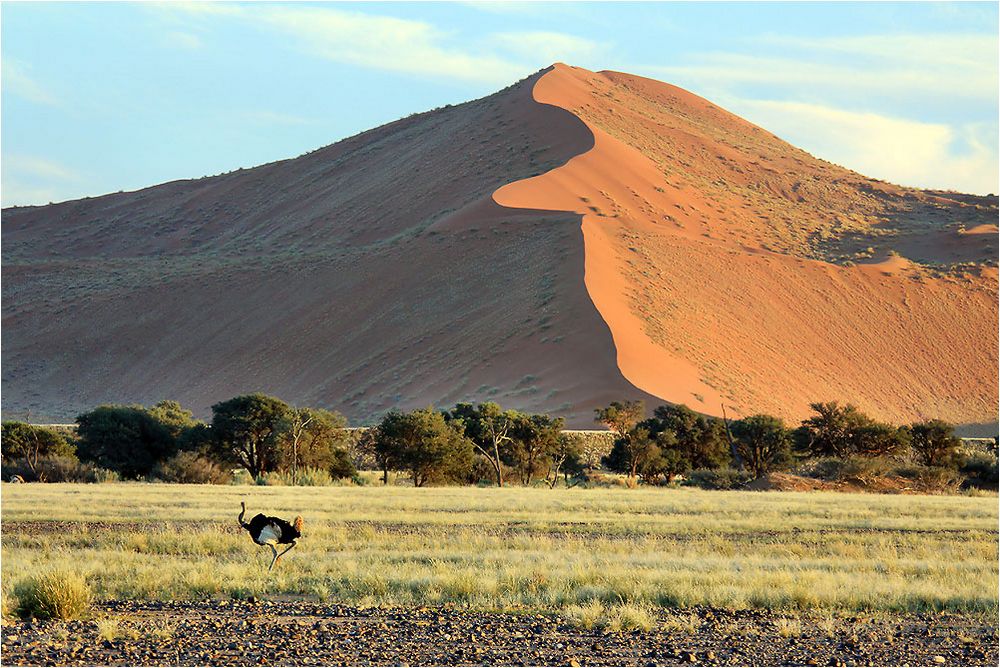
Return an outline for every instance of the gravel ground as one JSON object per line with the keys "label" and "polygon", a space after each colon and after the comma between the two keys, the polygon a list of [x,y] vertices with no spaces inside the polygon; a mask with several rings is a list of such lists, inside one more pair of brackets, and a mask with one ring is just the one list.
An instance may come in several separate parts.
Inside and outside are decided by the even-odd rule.
{"label": "gravel ground", "polygon": [[726,611],[703,608],[663,613],[654,630],[616,633],[575,628],[556,617],[530,614],[476,613],[446,608],[366,609],[298,601],[250,601],[156,602],[108,601],[98,604],[93,620],[68,622],[5,621],[2,631],[2,665],[619,665],[969,665],[998,666],[997,618],[984,615],[934,614],[885,614],[793,619],[765,611]]}

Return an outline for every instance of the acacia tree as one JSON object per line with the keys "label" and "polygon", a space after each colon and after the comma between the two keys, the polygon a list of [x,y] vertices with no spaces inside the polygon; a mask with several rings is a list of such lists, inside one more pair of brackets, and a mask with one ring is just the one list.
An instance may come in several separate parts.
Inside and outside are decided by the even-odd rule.
{"label": "acacia tree", "polygon": [[521,482],[525,485],[529,485],[532,479],[549,468],[551,454],[557,449],[559,439],[564,423],[563,417],[555,418],[542,414],[526,415],[521,413],[512,429],[513,440],[511,451],[514,461],[521,475]]}
{"label": "acacia tree", "polygon": [[102,405],[87,413],[83,413],[76,418],[79,442],[78,451],[81,459],[92,462],[103,468],[114,470],[125,478],[132,478],[148,475],[157,463],[166,459],[176,453],[178,447],[177,440],[169,428],[143,406]]}
{"label": "acacia tree", "polygon": [[[716,419],[698,413],[682,404],[658,406],[654,411],[654,417],[641,423],[648,428],[651,436],[657,438],[662,431],[672,432],[668,448],[678,450],[677,462],[686,461],[691,469],[720,468],[729,464],[731,457],[723,423]],[[675,471],[680,474],[685,471]]]}
{"label": "acacia tree", "polygon": [[800,449],[813,456],[830,456],[842,458],[852,455],[872,457],[893,455],[909,447],[910,437],[908,428],[875,421],[850,404],[842,406],[835,402],[809,404],[816,415],[804,420],[800,429],[796,430],[796,442]]}
{"label": "acacia tree", "polygon": [[192,412],[183,408],[179,402],[165,399],[148,409],[149,414],[160,422],[170,433],[174,439],[181,439],[183,434],[188,430],[202,424],[193,418]]}
{"label": "acacia tree", "polygon": [[855,453],[857,436],[862,429],[870,424],[871,420],[851,404],[842,406],[835,402],[810,403],[810,408],[817,414],[801,422],[803,429],[800,433],[801,446],[812,456],[830,456],[843,458]]}
{"label": "acacia tree", "polygon": [[50,457],[75,457],[76,449],[63,434],[53,429],[20,422],[9,421],[2,423],[0,441],[0,456],[5,462],[23,458],[32,473],[38,475],[39,460]]}
{"label": "acacia tree", "polygon": [[635,401],[613,402],[609,405],[595,410],[595,422],[605,425],[620,439],[626,438],[629,433],[642,418],[645,412],[644,403],[640,400]]}
{"label": "acacia tree", "polygon": [[457,425],[450,425],[440,412],[428,408],[405,413],[391,412],[385,416],[375,431],[374,446],[376,454],[384,468],[384,482],[388,481],[388,469],[393,468],[409,470],[415,487],[421,487],[432,481],[458,480],[467,475],[471,468],[473,445],[460,431]]}
{"label": "acacia tree", "polygon": [[912,449],[922,463],[927,466],[948,466],[956,464],[958,457],[958,449],[962,444],[961,439],[954,435],[954,425],[936,419],[912,424],[910,428]]}
{"label": "acacia tree", "polygon": [[561,431],[550,455],[551,465],[550,475],[551,473],[550,489],[555,488],[560,472],[564,473],[564,480],[568,486],[570,474],[578,475],[583,472],[582,451],[583,438],[578,434],[568,434]]}
{"label": "acacia tree", "polygon": [[337,477],[345,477],[353,474],[353,466],[344,466],[350,460],[347,455],[348,437],[346,430],[346,418],[338,413],[321,409],[307,408],[292,408],[289,412],[284,430],[281,467],[291,470],[293,481],[297,483],[299,466],[312,467],[326,470]]}
{"label": "acacia tree", "polygon": [[640,469],[644,467],[661,453],[651,437],[647,428],[639,426],[634,426],[621,437],[617,439],[610,453],[604,458],[603,462],[609,469],[621,473],[625,473],[630,484],[633,484]]}
{"label": "acacia tree", "polygon": [[266,472],[276,470],[280,461],[280,445],[290,419],[292,409],[284,402],[277,398],[258,393],[250,395],[244,395],[213,405],[212,431],[223,456],[233,458],[255,478]]}
{"label": "acacia tree", "polygon": [[511,433],[519,418],[519,414],[513,410],[504,411],[497,403],[487,402],[474,407],[467,403],[460,403],[448,414],[447,419],[454,421],[460,421],[465,435],[470,438],[475,448],[490,464],[494,470],[497,486],[502,487],[504,483],[504,458],[509,459],[509,449],[513,441]]}
{"label": "acacia tree", "polygon": [[781,419],[767,415],[759,414],[744,418],[732,423],[731,427],[738,451],[749,471],[759,478],[778,467],[784,465],[790,461],[791,436]]}

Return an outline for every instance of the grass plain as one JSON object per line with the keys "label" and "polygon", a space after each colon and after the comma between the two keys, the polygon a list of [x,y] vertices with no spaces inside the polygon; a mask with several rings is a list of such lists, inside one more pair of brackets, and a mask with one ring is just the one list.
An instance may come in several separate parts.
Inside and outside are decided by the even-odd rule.
{"label": "grass plain", "polygon": [[[621,624],[640,628],[657,609],[703,605],[732,609],[755,608],[823,613],[944,610],[996,614],[998,601],[998,506],[996,497],[862,495],[815,492],[714,492],[690,489],[593,489],[207,486],[127,483],[2,485],[2,575],[5,613],[9,612],[12,591],[21,580],[56,569],[82,572],[99,599],[174,600],[254,596],[329,601],[365,606],[454,606],[476,610],[541,611],[557,613],[581,625]],[[247,500],[249,515],[305,516],[304,535],[299,544],[268,574],[269,551],[255,545],[236,523],[240,500]]]}

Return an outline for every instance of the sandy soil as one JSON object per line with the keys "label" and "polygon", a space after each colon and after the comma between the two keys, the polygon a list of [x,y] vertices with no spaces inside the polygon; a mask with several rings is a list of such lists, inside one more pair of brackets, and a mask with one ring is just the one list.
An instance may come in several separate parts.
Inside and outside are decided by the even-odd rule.
{"label": "sandy soil", "polygon": [[[117,601],[101,603],[98,615],[120,619],[116,639],[100,639],[95,621],[62,623],[16,622],[3,625],[2,648],[5,665],[690,665],[997,665],[996,619],[952,614],[850,615],[829,620],[802,618],[796,633],[778,632],[779,615],[760,611],[691,610],[664,612],[653,630],[616,633],[573,628],[555,617],[529,614],[474,613],[448,609],[358,609],[345,606],[299,602],[210,601],[191,603],[144,603]],[[690,626],[678,631],[669,624],[680,619]]]}
{"label": "sandy soil", "polygon": [[[983,262],[996,258],[995,227],[984,224],[965,230],[954,224],[933,224],[938,206],[955,220],[983,220],[997,209],[984,198],[975,206],[877,182],[817,160],[702,99],[675,87],[629,75],[558,65],[535,84],[535,100],[574,112],[595,136],[594,147],[551,172],[500,188],[493,197],[504,206],[574,211],[583,217],[587,290],[614,337],[619,368],[631,383],[658,397],[718,415],[724,401],[734,415],[765,411],[796,421],[804,417],[812,400],[847,399],[879,418],[903,421],[930,416],[965,423],[996,419],[997,371],[997,275],[993,267],[936,277],[923,266],[962,259]],[[845,238],[869,239],[875,258],[846,267],[823,255],[845,250]]]}
{"label": "sandy soil", "polygon": [[212,403],[248,391],[268,391],[296,404],[330,407],[361,423],[387,410],[491,399],[513,407],[565,415],[572,427],[591,427],[593,408],[615,399],[644,398],[650,407],[668,399],[717,415],[724,401],[734,415],[764,411],[799,420],[810,400],[848,400],[881,419],[939,417],[960,423],[994,423],[997,418],[997,268],[996,199],[913,190],[875,181],[814,158],[685,90],[639,77],[557,65],[487,98],[402,119],[294,159],[213,177],[42,207],[3,211],[3,410],[61,423],[101,402],[152,402],[172,397],[207,418]]}

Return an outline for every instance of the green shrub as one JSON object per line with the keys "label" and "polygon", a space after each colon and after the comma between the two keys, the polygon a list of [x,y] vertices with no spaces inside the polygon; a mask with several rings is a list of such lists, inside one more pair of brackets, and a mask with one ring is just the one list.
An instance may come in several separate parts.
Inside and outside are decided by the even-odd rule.
{"label": "green shrub", "polygon": [[983,452],[977,452],[966,455],[959,471],[965,479],[963,486],[981,489],[998,490],[998,460],[995,455]]}
{"label": "green shrub", "polygon": [[889,475],[894,468],[891,462],[883,458],[875,457],[851,456],[843,461],[835,479],[865,483],[874,478]]}
{"label": "green shrub", "polygon": [[15,585],[14,592],[18,604],[17,612],[23,618],[53,619],[68,620],[82,617],[90,608],[92,593],[84,578],[75,573],[64,571],[52,571],[22,581]]}
{"label": "green shrub", "polygon": [[358,473],[348,451],[342,448],[336,448],[331,451],[329,459],[329,466],[328,471],[331,477],[337,479],[352,478]]}
{"label": "green shrub", "polygon": [[17,475],[29,482],[54,482],[97,483],[118,481],[118,476],[115,472],[100,468],[88,463],[78,461],[74,456],[55,456],[39,459],[33,471],[27,460],[21,459],[3,465],[0,474],[4,480],[10,480],[12,476]]}
{"label": "green shrub", "polygon": [[232,480],[232,471],[220,465],[208,457],[195,452],[181,452],[176,455],[157,465],[153,470],[152,477],[165,482],[191,484],[226,484]]}
{"label": "green shrub", "polygon": [[945,491],[957,491],[962,479],[958,472],[953,467],[938,466],[906,465],[896,467],[890,472],[894,475],[912,480],[922,488]]}
{"label": "green shrub", "polygon": [[753,474],[731,468],[722,468],[720,469],[698,469],[690,472],[686,478],[685,485],[698,487],[703,489],[718,490],[728,490],[741,488],[753,479]]}
{"label": "green shrub", "polygon": [[846,460],[835,457],[824,457],[804,465],[801,470],[802,474],[806,476],[828,481],[838,480],[845,461]]}
{"label": "green shrub", "polygon": [[956,469],[960,461],[958,451],[962,444],[961,440],[954,433],[954,425],[940,420],[929,420],[911,425],[911,447],[914,454],[923,465],[930,466],[948,466]]}

